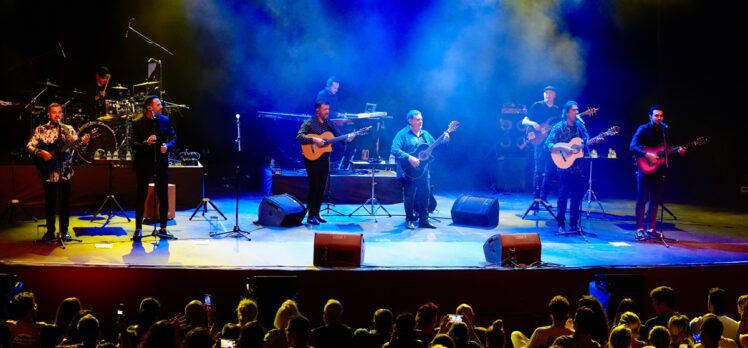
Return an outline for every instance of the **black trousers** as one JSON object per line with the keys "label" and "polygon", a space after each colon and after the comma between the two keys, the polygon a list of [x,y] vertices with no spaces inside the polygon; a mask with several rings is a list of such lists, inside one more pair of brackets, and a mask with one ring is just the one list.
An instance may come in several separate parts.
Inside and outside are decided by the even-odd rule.
{"label": "black trousers", "polygon": [[[136,225],[136,229],[142,229],[142,225],[144,212],[144,207],[148,189],[148,185],[153,177],[155,168],[151,165],[149,166],[141,166],[136,169],[136,204],[135,208],[136,214],[135,221]],[[169,203],[168,198],[168,167],[163,165],[158,168],[156,177],[154,181],[155,191],[158,198],[159,206],[159,220],[161,228],[166,228],[167,224]]]}
{"label": "black trousers", "polygon": [[43,185],[45,196],[45,213],[47,233],[55,234],[56,230],[55,223],[57,202],[59,202],[59,217],[60,233],[68,233],[70,210],[70,195],[72,180],[61,180],[57,182],[51,182],[43,181]]}
{"label": "black trousers", "polygon": [[534,146],[534,164],[533,187],[534,189],[533,198],[541,198],[545,200],[547,196],[547,184],[549,173],[548,163],[550,159],[550,153],[544,145],[542,144]]}
{"label": "black trousers", "polygon": [[329,155],[325,155],[320,158],[312,161],[305,159],[305,165],[307,173],[308,183],[307,207],[309,216],[319,215],[330,170],[330,160]]}
{"label": "black trousers", "polygon": [[429,205],[430,193],[430,185],[427,172],[422,178],[415,180],[402,179],[404,204],[405,212],[407,221],[415,221],[414,209],[418,214],[419,220],[422,222],[428,222],[428,213],[427,209]]}
{"label": "black trousers", "polygon": [[560,227],[565,227],[566,220],[565,216],[567,209],[567,200],[569,203],[569,224],[572,228],[577,227],[579,222],[581,201],[585,191],[587,182],[585,175],[580,173],[559,172],[558,176],[559,184],[559,193],[557,203],[558,210],[557,213],[557,221]]}
{"label": "black trousers", "polygon": [[659,207],[662,203],[664,191],[664,175],[661,171],[651,174],[644,174],[637,170],[637,186],[638,190],[637,201],[635,210],[636,214],[636,229],[643,229],[645,221],[644,216],[645,204],[649,202],[647,213],[647,223],[648,229],[655,230],[657,212]]}

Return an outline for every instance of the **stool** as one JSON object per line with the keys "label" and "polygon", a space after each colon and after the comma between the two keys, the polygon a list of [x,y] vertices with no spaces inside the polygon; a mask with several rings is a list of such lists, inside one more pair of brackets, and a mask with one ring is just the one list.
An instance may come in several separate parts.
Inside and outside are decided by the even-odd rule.
{"label": "stool", "polygon": [[[149,183],[148,190],[146,200],[144,208],[144,218],[151,220],[159,219],[158,213],[159,209],[159,203],[157,197],[154,192],[155,192],[155,187],[153,183]],[[169,207],[167,217],[169,219],[174,219],[175,217],[176,184],[168,184],[168,191]],[[154,198],[156,201],[156,210],[157,211],[153,212],[154,203],[153,202]]]}

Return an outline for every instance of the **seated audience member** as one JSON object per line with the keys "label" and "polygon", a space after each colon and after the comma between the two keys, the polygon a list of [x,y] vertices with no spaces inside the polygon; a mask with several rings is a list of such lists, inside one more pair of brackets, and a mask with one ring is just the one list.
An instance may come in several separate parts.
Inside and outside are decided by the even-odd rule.
{"label": "seated audience member", "polygon": [[93,315],[92,310],[88,309],[81,309],[73,318],[69,326],[68,330],[63,338],[61,345],[72,345],[77,344],[82,342],[81,334],[78,329],[78,324],[81,319],[85,316],[89,314]]}
{"label": "seated audience member", "polygon": [[343,307],[339,301],[334,299],[329,299],[325,305],[323,311],[323,321],[325,325],[316,328],[312,330],[312,343],[315,348],[337,348],[350,347],[353,333],[352,329],[348,326],[342,323]]}
{"label": "seated audience member", "polygon": [[456,345],[454,341],[449,335],[444,333],[439,333],[441,334],[437,334],[428,346],[429,347],[434,347],[441,346],[447,348],[456,348]]}
{"label": "seated audience member", "polygon": [[463,322],[457,322],[452,324],[450,328],[448,333],[455,343],[456,348],[481,348],[482,346],[480,343],[470,338],[469,329],[468,325]]}
{"label": "seated audience member", "polygon": [[416,337],[423,342],[431,342],[437,333],[437,323],[439,316],[439,308],[434,302],[427,302],[419,307],[416,313],[415,319],[416,323],[415,331]]}
{"label": "seated audience member", "polygon": [[608,346],[611,348],[627,348],[631,347],[632,339],[633,341],[632,333],[630,329],[624,325],[619,325],[611,330],[608,342],[609,342]]}
{"label": "seated audience member", "polygon": [[716,315],[710,313],[704,316],[702,320],[700,338],[700,344],[696,343],[695,347],[701,348],[705,347],[709,348],[713,347],[726,348],[737,348],[737,343],[733,340],[724,336],[724,327],[721,321]]}
{"label": "seated audience member", "polygon": [[286,329],[286,340],[289,348],[305,348],[309,347],[309,343],[311,332],[311,325],[308,319],[300,315],[294,317],[290,320]]}
{"label": "seated audience member", "polygon": [[475,314],[473,309],[470,305],[466,304],[460,304],[456,309],[456,314],[463,316],[465,322],[468,326],[472,328],[471,332],[475,333],[476,337],[472,337],[470,338],[480,343],[484,343],[485,341],[486,328],[481,327],[476,325],[475,320]]}
{"label": "seated audience member", "polygon": [[738,333],[740,341],[740,346],[744,348],[748,348],[748,311],[746,311],[746,304],[748,304],[748,293],[740,296],[737,302],[739,317],[740,315],[739,328]]}
{"label": "seated audience member", "polygon": [[624,298],[619,302],[614,319],[611,325],[612,328],[618,326],[620,323],[620,318],[623,313],[627,312],[631,312],[637,315],[637,319],[639,313],[638,306],[634,300],[630,298]]}
{"label": "seated audience member", "polygon": [[395,328],[391,340],[383,345],[382,348],[425,348],[424,344],[420,339],[416,338],[415,328],[416,324],[415,317],[410,313],[405,312],[398,315],[395,322]]}
{"label": "seated audience member", "polygon": [[[727,302],[727,292],[720,288],[713,288],[709,290],[708,296],[707,307],[708,312],[717,316],[723,325],[723,332],[722,336],[735,340],[738,340],[738,333],[739,323],[726,315],[728,305]],[[701,317],[696,317],[691,320],[690,326],[691,332],[698,333],[701,331],[701,327],[703,316]]]}
{"label": "seated audience member", "polygon": [[679,314],[676,314],[670,318],[668,324],[668,328],[670,335],[670,348],[678,348],[684,345],[687,347],[692,347],[694,343],[693,343],[691,335],[689,328],[689,321],[687,316]]}
{"label": "seated audience member", "polygon": [[511,333],[511,339],[514,348],[546,348],[551,346],[558,336],[572,335],[573,331],[565,327],[565,325],[569,315],[570,305],[567,299],[562,296],[555,296],[547,303],[551,321],[551,325],[539,327],[535,329],[530,338],[526,336],[519,331],[515,331]]}
{"label": "seated audience member", "polygon": [[166,320],[159,320],[151,325],[138,347],[141,348],[177,348],[181,346],[178,340],[178,330],[174,324]]}
{"label": "seated audience member", "polygon": [[241,332],[241,327],[238,325],[234,323],[226,323],[223,327],[221,331],[218,336],[218,338],[229,339],[234,340],[238,340],[239,337]]}
{"label": "seated audience member", "polygon": [[619,326],[625,326],[631,331],[632,335],[631,348],[640,348],[646,345],[646,342],[640,340],[640,333],[641,325],[640,318],[636,314],[632,312],[625,312],[620,315],[619,321]]}
{"label": "seated audience member", "polygon": [[39,347],[41,340],[41,333],[47,326],[45,323],[36,321],[36,312],[37,306],[34,294],[30,292],[22,292],[15,295],[10,303],[11,310],[15,315],[16,320],[8,320],[6,324],[10,334],[10,346],[15,347]]}
{"label": "seated audience member", "polygon": [[182,348],[211,348],[214,346],[215,342],[208,329],[203,327],[196,327],[188,332],[185,336],[182,343]]}
{"label": "seated audience member", "polygon": [[641,337],[649,337],[649,333],[654,326],[667,326],[669,320],[673,315],[678,314],[675,307],[676,294],[672,287],[664,286],[659,286],[651,291],[650,294],[652,305],[656,315],[645,322],[643,330],[640,333]]}
{"label": "seated audience member", "polygon": [[41,348],[52,348],[61,343],[69,327],[72,320],[81,309],[81,303],[76,297],[71,297],[63,300],[58,306],[55,318],[55,323],[42,330],[41,339]]}
{"label": "seated audience member", "polygon": [[593,310],[597,316],[591,332],[592,339],[596,341],[602,345],[606,345],[609,334],[609,327],[607,315],[603,306],[596,298],[590,295],[583,295],[578,302],[578,307],[587,307]]}
{"label": "seated audience member", "polygon": [[[136,320],[136,324],[132,325],[127,328],[127,338],[126,338],[130,348],[135,348],[140,344],[153,323],[157,322],[160,312],[160,302],[156,299],[152,297],[146,297],[140,302],[138,314]],[[120,338],[121,348],[127,348],[122,344],[124,337]]]}
{"label": "seated audience member", "polygon": [[100,337],[101,335],[99,322],[92,314],[88,313],[79,319],[77,325],[77,332],[79,333],[80,343],[69,345],[62,344],[57,347],[71,348],[69,347],[82,348],[97,348],[100,342]]}
{"label": "seated audience member", "polygon": [[242,348],[263,348],[263,339],[265,335],[265,330],[259,321],[256,320],[251,322],[244,325],[241,330],[238,340],[239,344],[238,346]]}
{"label": "seated audience member", "polygon": [[196,328],[209,328],[208,322],[208,318],[205,306],[200,300],[192,300],[184,307],[184,323],[180,325],[180,337],[184,337],[188,332]]}
{"label": "seated audience member", "polygon": [[591,338],[591,331],[597,320],[597,316],[592,309],[585,307],[579,307],[576,312],[573,323],[574,333],[570,335],[561,336],[556,339],[553,344],[554,347],[571,348],[599,348],[602,346]]}
{"label": "seated audience member", "polygon": [[274,328],[267,332],[264,338],[264,348],[287,348],[285,331],[289,321],[292,318],[300,315],[297,303],[293,300],[288,299],[281,304],[276,313],[274,321]]}
{"label": "seated audience member", "polygon": [[503,322],[501,319],[497,319],[487,328],[486,335],[486,341],[485,348],[503,348],[505,345],[505,333],[503,327]]}
{"label": "seated audience member", "polygon": [[648,345],[644,347],[655,348],[668,348],[670,343],[670,334],[667,328],[663,326],[657,325],[650,331],[648,339]]}
{"label": "seated audience member", "polygon": [[257,320],[259,312],[256,302],[250,299],[242,299],[237,306],[236,311],[238,325],[240,328],[250,322]]}
{"label": "seated audience member", "polygon": [[392,335],[393,315],[390,309],[382,308],[375,311],[372,323],[372,329],[368,330],[364,328],[360,328],[355,331],[352,338],[352,347],[369,348],[380,348],[385,343],[390,341]]}

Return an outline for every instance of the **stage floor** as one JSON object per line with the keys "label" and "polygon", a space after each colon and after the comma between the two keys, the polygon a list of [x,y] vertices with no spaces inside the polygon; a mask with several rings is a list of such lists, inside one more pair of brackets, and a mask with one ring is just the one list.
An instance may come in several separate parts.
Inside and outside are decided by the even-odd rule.
{"label": "stage floor", "polygon": [[[633,200],[607,200],[602,202],[607,214],[593,211],[589,219],[583,218],[583,225],[587,232],[594,232],[598,236],[589,236],[587,242],[578,236],[555,236],[556,224],[545,211],[522,220],[522,215],[532,199],[526,194],[499,195],[501,209],[499,227],[490,229],[453,225],[449,217],[452,204],[457,195],[438,195],[436,230],[423,229],[405,230],[402,204],[385,205],[393,217],[379,216],[327,216],[329,222],[320,226],[264,227],[254,225],[261,195],[243,195],[240,201],[239,227],[251,232],[251,241],[230,236],[210,237],[211,232],[231,231],[234,226],[234,199],[230,195],[212,200],[229,219],[224,221],[216,212],[209,211],[203,218],[199,213],[192,222],[188,220],[194,209],[178,211],[169,228],[179,239],[175,241],[158,241],[152,237],[145,237],[142,243],[132,243],[129,239],[134,228],[134,222],[128,223],[124,217],[116,216],[104,227],[105,218],[99,217],[90,223],[91,212],[83,212],[71,218],[72,234],[83,242],[69,242],[66,249],[34,242],[45,230],[30,220],[4,224],[0,233],[0,261],[7,265],[143,266],[148,267],[300,270],[313,269],[313,232],[348,233],[363,233],[365,240],[365,259],[361,269],[477,269],[499,267],[485,262],[482,245],[491,235],[499,233],[539,233],[542,244],[542,261],[559,267],[576,268],[612,266],[617,267],[741,263],[748,263],[748,213],[723,212],[693,205],[669,204],[668,208],[678,217],[676,221],[666,214],[663,226],[666,236],[679,240],[668,248],[656,242],[638,242],[634,241]],[[333,207],[346,215],[354,210],[358,205],[338,205]],[[153,228],[146,225],[145,233]]]}

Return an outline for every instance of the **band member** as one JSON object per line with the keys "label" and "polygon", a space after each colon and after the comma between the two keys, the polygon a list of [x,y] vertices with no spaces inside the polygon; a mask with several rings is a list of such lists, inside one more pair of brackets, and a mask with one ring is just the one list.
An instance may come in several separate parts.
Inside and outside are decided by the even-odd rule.
{"label": "band member", "polygon": [[[647,232],[651,235],[656,236],[655,229],[657,210],[662,203],[664,187],[665,172],[667,165],[662,165],[653,174],[645,174],[641,170],[637,170],[637,201],[635,210],[636,214],[636,239],[645,239],[644,230],[645,225],[644,216],[645,203],[649,202],[647,213]],[[654,105],[649,110],[649,118],[650,122],[639,127],[632,139],[630,149],[636,157],[645,157],[652,163],[659,159],[656,153],[648,152],[643,148],[657,147],[669,144],[669,136],[668,127],[664,122],[664,109],[659,105]],[[683,157],[686,152],[686,148],[682,146],[678,152]]]}
{"label": "band member", "polygon": [[[581,200],[586,187],[585,172],[582,161],[577,161],[568,169],[558,169],[559,193],[557,204],[557,211],[558,233],[566,233],[565,215],[567,208],[567,201],[570,200],[569,211],[569,232],[575,232],[579,230],[579,215]],[[552,151],[560,151],[570,156],[576,150],[571,146],[567,145],[573,138],[580,137],[583,141],[584,146],[583,150],[586,156],[588,152],[586,145],[589,137],[586,127],[578,119],[579,107],[575,101],[567,101],[562,110],[564,119],[553,126],[546,141],[546,147]]]}
{"label": "band member", "polygon": [[558,106],[554,104],[556,96],[556,92],[553,86],[546,86],[543,90],[543,100],[533,103],[530,108],[527,116],[522,119],[521,124],[532,128],[528,134],[528,141],[536,140],[534,148],[534,153],[533,198],[542,200],[547,203],[547,179],[549,172],[548,164],[550,155],[548,149],[544,146],[543,137],[547,136],[550,127],[560,120],[560,111]]}
{"label": "band member", "polygon": [[[59,222],[60,228],[58,238],[67,239],[71,238],[68,232],[70,209],[70,193],[73,174],[72,147],[64,148],[67,144],[74,144],[79,141],[76,131],[72,126],[62,123],[63,114],[61,104],[53,103],[48,106],[48,122],[35,128],[34,132],[25,149],[41,160],[40,173],[45,195],[45,202],[46,232],[42,238],[43,242],[55,239],[56,229],[55,225],[56,205],[59,198]],[[83,144],[88,144],[89,136],[85,135],[80,140]]]}
{"label": "band member", "polygon": [[106,66],[102,66],[96,71],[95,76],[95,84],[90,91],[93,96],[92,104],[91,109],[93,115],[100,115],[104,113],[105,109],[104,103],[105,101],[111,76],[109,70]]}
{"label": "band member", "polygon": [[328,79],[326,83],[326,87],[319,92],[316,99],[316,102],[326,102],[329,106],[330,114],[334,117],[338,117],[341,112],[339,105],[337,92],[339,91],[340,84],[336,77],[333,76]]}
{"label": "band member", "polygon": [[160,228],[155,235],[163,239],[175,239],[177,238],[166,230],[169,204],[168,199],[168,161],[167,150],[176,144],[176,133],[170,119],[161,113],[162,105],[158,96],[152,95],[146,98],[144,103],[145,115],[132,123],[132,131],[131,146],[134,151],[133,166],[136,173],[136,203],[135,207],[136,213],[135,221],[136,227],[132,239],[134,241],[139,241],[142,237],[141,232],[146,196],[150,179],[154,178],[154,184],[159,203],[159,218]]}
{"label": "band member", "polygon": [[[304,159],[308,180],[308,191],[307,204],[308,214],[307,223],[314,225],[318,225],[327,221],[320,216],[320,210],[327,181],[329,176],[330,168],[330,153],[324,153],[321,157],[315,160]],[[326,146],[325,139],[313,136],[326,132],[330,132],[337,136],[341,134],[332,122],[329,122],[330,105],[324,101],[319,101],[315,103],[315,116],[303,122],[295,138],[302,144],[312,144],[316,146]],[[352,141],[356,135],[352,133],[348,135],[347,141]]]}
{"label": "band member", "polygon": [[[419,145],[424,144],[432,145],[435,141],[434,137],[427,131],[423,129],[423,117],[421,112],[417,110],[410,110],[407,115],[408,126],[406,126],[395,135],[391,149],[391,153],[400,162],[407,160],[408,164],[415,168],[420,167],[420,160],[412,154],[417,150]],[[406,225],[408,229],[415,229],[415,220],[414,209],[418,213],[419,225],[422,228],[437,228],[428,222],[428,211],[430,195],[430,171],[416,179],[409,179],[403,175],[402,168],[398,164],[398,173],[403,185],[404,205],[406,217]],[[449,134],[445,133],[444,141],[449,141]]]}

